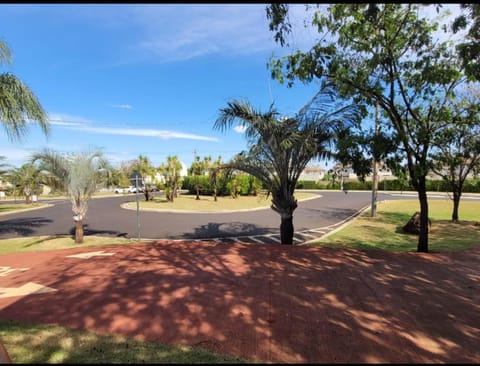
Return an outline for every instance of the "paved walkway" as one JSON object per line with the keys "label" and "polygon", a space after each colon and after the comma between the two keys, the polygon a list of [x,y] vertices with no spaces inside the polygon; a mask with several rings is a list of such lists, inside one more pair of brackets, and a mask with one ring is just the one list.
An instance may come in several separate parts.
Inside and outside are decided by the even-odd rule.
{"label": "paved walkway", "polygon": [[258,245],[235,243],[162,241],[154,243],[61,250],[0,256],[0,318],[60,325],[103,333],[116,333],[163,343],[193,345],[262,362],[289,363],[480,363],[480,247],[463,253],[449,254],[396,253],[320,248],[304,246]]}

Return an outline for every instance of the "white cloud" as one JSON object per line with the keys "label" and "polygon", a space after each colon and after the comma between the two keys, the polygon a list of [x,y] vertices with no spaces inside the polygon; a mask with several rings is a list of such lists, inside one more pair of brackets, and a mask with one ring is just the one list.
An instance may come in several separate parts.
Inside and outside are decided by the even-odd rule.
{"label": "white cloud", "polygon": [[239,126],[235,126],[234,129],[237,133],[244,133],[246,130],[246,126],[238,125]]}
{"label": "white cloud", "polygon": [[141,37],[136,45],[137,51],[152,55],[159,61],[171,61],[186,60],[212,54],[250,54],[262,51],[271,51],[275,44],[272,39],[272,35],[268,28],[268,20],[266,19],[265,4],[221,4],[165,5],[134,6],[129,8],[132,16],[129,21],[134,22],[139,26]]}
{"label": "white cloud", "polygon": [[50,115],[49,119],[51,124],[58,126],[61,128],[69,129],[91,133],[114,135],[122,135],[146,137],[156,137],[164,139],[182,139],[197,140],[217,142],[219,139],[212,137],[199,135],[167,130],[146,129],[124,128],[102,127],[95,127],[102,123],[86,119],[82,117],[72,115],[55,113]]}
{"label": "white cloud", "polygon": [[50,124],[58,126],[81,126],[86,125],[91,123],[91,121],[82,117],[72,115],[57,113],[50,113],[49,116],[49,120]]}
{"label": "white cloud", "polygon": [[173,131],[166,130],[146,129],[117,128],[103,127],[81,126],[83,127],[71,127],[71,129],[87,132],[93,133],[113,135],[143,136],[146,137],[158,137],[164,139],[185,139],[196,140],[211,141],[216,142],[219,140],[217,138]]}
{"label": "white cloud", "polygon": [[134,108],[129,104],[116,104],[111,106],[114,108],[125,109],[131,110],[130,109]]}

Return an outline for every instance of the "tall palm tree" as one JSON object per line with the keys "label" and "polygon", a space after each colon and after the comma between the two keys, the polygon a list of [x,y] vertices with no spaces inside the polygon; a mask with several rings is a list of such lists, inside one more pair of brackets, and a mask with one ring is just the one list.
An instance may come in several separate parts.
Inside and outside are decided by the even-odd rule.
{"label": "tall palm tree", "polygon": [[249,173],[258,179],[268,188],[272,196],[272,203],[271,208],[281,216],[280,234],[282,244],[293,244],[294,227],[293,222],[293,213],[297,206],[297,201],[294,196],[295,187],[300,175],[310,161],[315,158],[328,157],[336,136],[335,132],[356,121],[358,116],[357,111],[353,106],[338,106],[330,88],[324,88],[312,100],[293,117],[280,118],[280,114],[272,107],[265,113],[254,110],[248,102],[233,101],[228,103],[226,108],[220,109],[220,114],[214,124],[214,128],[224,131],[236,122],[245,128],[245,134],[248,140],[249,150],[236,155],[231,164],[234,168]]}
{"label": "tall palm tree", "polygon": [[[22,139],[28,131],[28,121],[36,121],[46,135],[49,133],[49,124],[47,120],[47,115],[37,98],[27,85],[26,85],[18,78],[10,73],[2,73],[0,76],[0,121],[4,128],[9,138],[14,141],[18,141]],[[12,60],[12,56],[9,47],[4,41],[0,40],[0,64],[10,64]]]}
{"label": "tall palm tree", "polygon": [[74,154],[64,155],[51,150],[46,149],[41,152],[34,154],[31,159],[32,162],[39,162],[39,166],[41,170],[46,172],[49,176],[48,183],[68,195],[72,203],[73,219],[75,223],[75,243],[83,243],[83,221],[88,209],[88,201],[101,183],[109,166],[101,151],[97,150],[92,152],[87,151]]}

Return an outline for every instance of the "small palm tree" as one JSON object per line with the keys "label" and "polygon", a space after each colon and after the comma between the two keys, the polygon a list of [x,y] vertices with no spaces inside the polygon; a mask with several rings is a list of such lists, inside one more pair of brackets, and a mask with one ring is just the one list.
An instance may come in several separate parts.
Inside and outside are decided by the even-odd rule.
{"label": "small palm tree", "polygon": [[254,110],[248,102],[235,101],[228,103],[227,107],[220,110],[220,114],[213,127],[223,131],[233,125],[237,120],[245,129],[245,133],[250,147],[249,151],[238,154],[229,166],[250,174],[258,179],[268,188],[272,196],[272,203],[271,208],[281,216],[280,234],[282,244],[293,244],[294,227],[293,222],[293,213],[297,206],[297,201],[294,196],[295,187],[300,175],[311,160],[315,158],[327,157],[331,151],[331,147],[336,135],[336,131],[355,121],[358,115],[352,106],[331,108],[337,106],[330,89],[326,88],[320,91],[311,102],[300,111],[294,118],[281,118],[278,112],[271,106],[269,111],[262,113]]}
{"label": "small palm tree", "polygon": [[68,195],[72,203],[73,219],[75,223],[75,243],[83,243],[83,221],[88,209],[88,201],[104,179],[106,171],[109,171],[109,165],[101,151],[85,152],[67,155],[62,155],[57,152],[46,149],[45,150],[32,156],[32,162],[39,162],[40,169],[48,174],[48,183]]}
{"label": "small palm tree", "polygon": [[10,182],[14,183],[15,189],[19,189],[20,193],[21,191],[25,197],[25,201],[27,204],[32,202],[32,195],[40,193],[41,187],[44,180],[44,176],[38,168],[32,164],[27,163],[18,168],[14,169],[8,173],[8,178]]}
{"label": "small palm tree", "polygon": [[165,195],[168,201],[173,202],[175,197],[177,197],[177,193],[178,189],[181,185],[181,177],[182,165],[180,161],[176,155],[172,156],[167,156],[167,162],[163,163],[159,166],[158,171],[164,176]]}
{"label": "small palm tree", "polygon": [[[12,140],[19,141],[26,134],[29,121],[36,121],[46,135],[48,134],[49,126],[46,113],[43,109],[34,93],[17,77],[9,73],[2,73],[0,76],[0,121],[5,129],[8,137]],[[12,59],[11,53],[6,43],[0,40],[0,64],[7,64],[11,63]]]}

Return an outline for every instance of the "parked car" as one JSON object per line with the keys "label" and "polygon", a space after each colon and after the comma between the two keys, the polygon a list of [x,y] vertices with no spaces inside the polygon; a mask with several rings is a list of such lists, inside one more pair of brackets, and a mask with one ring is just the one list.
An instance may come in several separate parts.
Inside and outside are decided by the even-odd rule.
{"label": "parked car", "polygon": [[126,193],[126,188],[122,188],[118,187],[114,189],[114,193],[118,194],[122,193]]}

